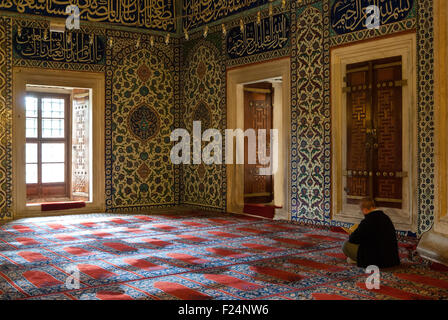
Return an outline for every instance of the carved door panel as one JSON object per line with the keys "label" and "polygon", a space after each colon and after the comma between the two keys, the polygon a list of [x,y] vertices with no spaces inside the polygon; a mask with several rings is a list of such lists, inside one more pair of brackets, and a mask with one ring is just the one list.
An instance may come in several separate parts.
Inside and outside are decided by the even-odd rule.
{"label": "carved door panel", "polygon": [[371,170],[370,165],[370,151],[368,146],[369,140],[368,132],[371,128],[371,109],[369,101],[370,92],[369,75],[369,70],[365,66],[354,69],[359,71],[353,71],[347,74],[347,83],[350,83],[351,91],[347,96],[347,172],[348,176],[347,181],[347,198],[349,203],[356,203],[360,199],[369,196],[371,192],[371,186],[369,174]]}
{"label": "carved door panel", "polygon": [[402,86],[401,58],[399,57],[351,65],[347,66],[347,74],[346,78],[347,86],[347,167],[345,172],[347,177],[346,194],[348,203],[356,203],[364,197],[373,197],[379,206],[397,208],[402,208],[402,180],[405,175],[402,171]]}
{"label": "carved door panel", "polygon": [[272,129],[272,85],[269,83],[261,83],[257,84],[244,86],[244,114],[245,130],[254,128],[256,136],[256,164],[248,164],[248,139],[246,139],[245,146],[244,184],[244,195],[246,203],[270,203],[273,199],[273,177],[270,175],[259,175],[260,168],[270,166],[260,164],[260,151],[258,148],[258,129],[266,129],[266,155],[270,155],[270,129]]}
{"label": "carved door panel", "polygon": [[402,88],[400,84],[402,77],[402,69],[401,64],[392,63],[377,64],[375,67],[373,77],[376,88],[373,95],[373,100],[375,116],[376,137],[377,143],[374,150],[374,196],[378,205],[388,207],[401,208],[402,200],[402,179],[404,175],[402,172]]}

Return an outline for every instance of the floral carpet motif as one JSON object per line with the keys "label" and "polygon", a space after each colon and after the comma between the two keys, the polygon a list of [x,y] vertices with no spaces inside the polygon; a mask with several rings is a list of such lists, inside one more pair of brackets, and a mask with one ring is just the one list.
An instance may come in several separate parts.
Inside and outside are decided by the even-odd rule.
{"label": "floral carpet motif", "polygon": [[[315,299],[319,300],[422,299],[448,299],[448,273],[432,270],[408,251],[416,243],[406,238],[400,242],[401,267],[381,271],[381,289],[367,290],[365,270],[347,263],[341,251],[342,242],[348,237],[344,234],[282,222],[233,215],[191,211],[152,215],[141,214],[125,215],[103,214],[23,219],[2,225],[0,229],[0,299]],[[79,270],[79,287],[74,279],[76,274]]]}

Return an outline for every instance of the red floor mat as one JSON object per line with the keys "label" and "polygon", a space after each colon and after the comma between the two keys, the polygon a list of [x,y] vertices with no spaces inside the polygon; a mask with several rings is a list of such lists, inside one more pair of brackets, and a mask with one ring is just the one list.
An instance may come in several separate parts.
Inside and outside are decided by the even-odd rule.
{"label": "red floor mat", "polygon": [[[403,265],[392,270],[381,270],[381,287],[377,290],[369,290],[364,283],[367,276],[364,269],[347,264],[341,249],[347,235],[320,228],[236,215],[198,212],[144,216],[140,213],[136,215],[103,214],[22,219],[0,226],[0,299],[98,299],[102,300],[145,299],[307,299],[325,300],[394,299],[400,300],[448,299],[448,273],[423,263],[418,256],[406,254],[414,250],[416,241],[401,238],[399,249]],[[66,286],[69,279],[79,276],[79,286],[74,288]]]}
{"label": "red floor mat", "polygon": [[266,218],[273,219],[275,215],[275,206],[270,205],[256,204],[245,204],[244,207],[243,212],[249,214]]}

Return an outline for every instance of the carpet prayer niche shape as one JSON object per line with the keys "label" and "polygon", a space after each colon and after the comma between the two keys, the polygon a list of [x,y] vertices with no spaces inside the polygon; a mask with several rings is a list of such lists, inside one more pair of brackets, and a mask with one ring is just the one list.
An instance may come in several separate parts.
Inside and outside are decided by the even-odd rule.
{"label": "carpet prayer niche shape", "polygon": [[[272,221],[225,214],[215,214],[203,212],[180,212],[175,214],[145,215],[115,215],[103,214],[23,219],[3,225],[0,230],[0,299],[326,299],[448,299],[448,274],[431,270],[420,261],[411,261],[407,247],[413,244],[411,240],[400,241],[402,267],[383,271],[380,290],[367,290],[365,283],[366,276],[363,269],[347,265],[340,248],[347,235],[325,230]],[[76,266],[80,272],[80,289],[67,289],[66,282],[70,269]]]}

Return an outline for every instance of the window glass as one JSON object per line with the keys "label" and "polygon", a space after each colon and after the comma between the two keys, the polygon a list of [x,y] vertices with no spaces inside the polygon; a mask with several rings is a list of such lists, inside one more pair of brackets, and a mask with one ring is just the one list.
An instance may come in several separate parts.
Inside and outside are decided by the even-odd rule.
{"label": "window glass", "polygon": [[26,146],[26,163],[36,163],[38,162],[38,158],[37,143],[27,143]]}
{"label": "window glass", "polygon": [[64,163],[58,163],[52,164],[54,163],[50,164],[42,164],[42,183],[50,183],[65,182],[65,167]]}
{"label": "window glass", "polygon": [[26,97],[26,117],[36,117],[38,116],[37,111],[38,113],[38,99],[34,97]]}
{"label": "window glass", "polygon": [[64,118],[64,106],[65,100],[63,99],[47,98],[43,98],[42,101],[42,117],[45,118]]}
{"label": "window glass", "polygon": [[38,182],[38,165],[36,164],[26,164],[26,182],[27,184],[36,183]]}
{"label": "window glass", "polygon": [[64,136],[64,119],[42,119],[42,137],[45,138],[63,138]]}
{"label": "window glass", "polygon": [[37,138],[37,118],[26,118],[26,137],[29,138]]}
{"label": "window glass", "polygon": [[42,161],[43,163],[47,163],[64,162],[65,160],[65,144],[63,143],[43,143],[42,146]]}

